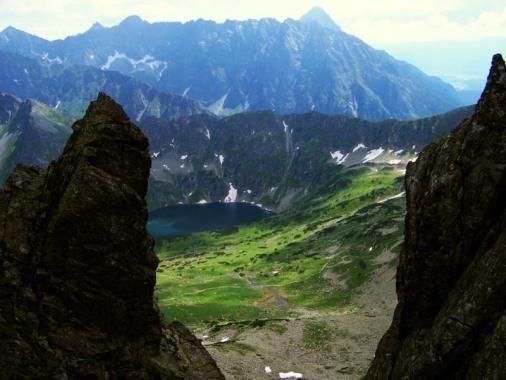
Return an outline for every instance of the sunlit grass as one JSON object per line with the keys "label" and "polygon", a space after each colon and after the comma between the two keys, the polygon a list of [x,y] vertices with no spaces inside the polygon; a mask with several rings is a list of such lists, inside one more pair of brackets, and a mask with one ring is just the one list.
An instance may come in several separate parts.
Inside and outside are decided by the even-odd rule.
{"label": "sunlit grass", "polygon": [[399,173],[390,169],[363,168],[343,173],[323,191],[308,196],[286,212],[254,224],[242,226],[234,233],[205,232],[158,242],[157,253],[162,260],[158,271],[157,294],[161,309],[168,319],[175,319],[193,325],[211,322],[277,317],[287,315],[301,308],[316,310],[337,310],[348,306],[356,289],[367,280],[376,266],[374,259],[385,250],[397,251],[403,228],[404,199],[395,199],[382,204],[376,203],[402,191]]}

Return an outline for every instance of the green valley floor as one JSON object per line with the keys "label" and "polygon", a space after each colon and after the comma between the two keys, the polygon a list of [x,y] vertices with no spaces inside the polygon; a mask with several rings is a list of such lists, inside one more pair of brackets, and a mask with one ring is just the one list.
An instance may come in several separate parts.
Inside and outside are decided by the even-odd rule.
{"label": "green valley floor", "polygon": [[262,221],[225,232],[206,232],[157,242],[157,253],[160,258],[156,294],[161,309],[168,320],[180,320],[192,329],[215,358],[228,379],[260,379],[278,378],[278,372],[300,372],[307,379],[353,379],[362,377],[373,356],[378,341],[389,325],[396,302],[395,289],[395,269],[403,235],[404,212],[403,167],[371,165],[342,170],[317,191],[302,198],[287,211]]}

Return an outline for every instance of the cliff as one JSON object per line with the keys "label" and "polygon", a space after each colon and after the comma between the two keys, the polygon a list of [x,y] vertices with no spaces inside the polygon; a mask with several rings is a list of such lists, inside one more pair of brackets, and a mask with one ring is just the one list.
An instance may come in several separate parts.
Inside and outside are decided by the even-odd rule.
{"label": "cliff", "polygon": [[148,149],[148,141],[139,129],[131,123],[121,107],[104,94],[100,94],[97,100],[91,103],[84,118],[73,125],[73,132],[61,156],[46,169],[18,166],[0,193],[0,377],[8,379],[222,379],[221,375],[214,362],[193,335],[181,325],[164,323],[153,298],[158,260],[153,252],[153,242],[145,228],[147,217],[145,198],[151,162]]}
{"label": "cliff", "polygon": [[397,273],[397,292],[399,301],[391,327],[380,342],[375,359],[367,375],[366,379],[503,379],[506,372],[506,206],[505,190],[506,186],[506,67],[501,55],[493,57],[492,67],[485,90],[473,116],[464,122],[447,138],[426,148],[415,163],[409,164],[406,178],[407,208],[405,240]]}

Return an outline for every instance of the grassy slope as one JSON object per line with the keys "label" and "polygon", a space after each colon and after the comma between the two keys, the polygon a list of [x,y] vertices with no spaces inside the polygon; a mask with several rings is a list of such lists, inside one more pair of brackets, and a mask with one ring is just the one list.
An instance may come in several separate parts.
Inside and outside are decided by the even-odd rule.
{"label": "grassy slope", "polygon": [[157,243],[157,252],[162,261],[158,269],[157,296],[161,308],[167,319],[177,319],[196,328],[209,321],[214,324],[231,321],[295,316],[307,312],[326,312],[352,308],[350,301],[354,291],[367,280],[377,264],[379,256],[387,251],[397,252],[402,239],[404,207],[404,199],[393,199],[386,202],[376,203],[402,191],[401,173],[390,167],[368,167],[359,169],[344,171],[328,182],[324,194],[311,194],[288,211],[265,221],[241,227],[236,231],[228,234],[211,232],[201,233]]}

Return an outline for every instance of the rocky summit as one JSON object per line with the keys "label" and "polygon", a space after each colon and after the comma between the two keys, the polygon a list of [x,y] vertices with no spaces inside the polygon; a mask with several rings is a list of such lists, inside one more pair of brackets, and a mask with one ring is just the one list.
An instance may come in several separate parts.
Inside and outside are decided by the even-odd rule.
{"label": "rocky summit", "polygon": [[73,125],[73,132],[60,158],[45,170],[37,167],[18,166],[0,192],[0,343],[0,379],[221,379],[222,375],[199,341],[182,325],[163,321],[153,297],[158,260],[153,252],[153,241],[145,229],[147,217],[145,198],[151,161],[148,149],[148,141],[139,129],[131,123],[121,107],[103,93],[91,104],[84,117]]}
{"label": "rocky summit", "polygon": [[381,341],[366,379],[503,379],[506,372],[506,265],[506,201],[504,195],[506,184],[506,67],[502,56],[495,55],[486,88],[477,107],[475,115],[460,125],[449,137],[425,149],[416,163],[408,165],[406,182],[407,206],[405,241],[397,273],[397,292],[399,301],[391,327]]}

